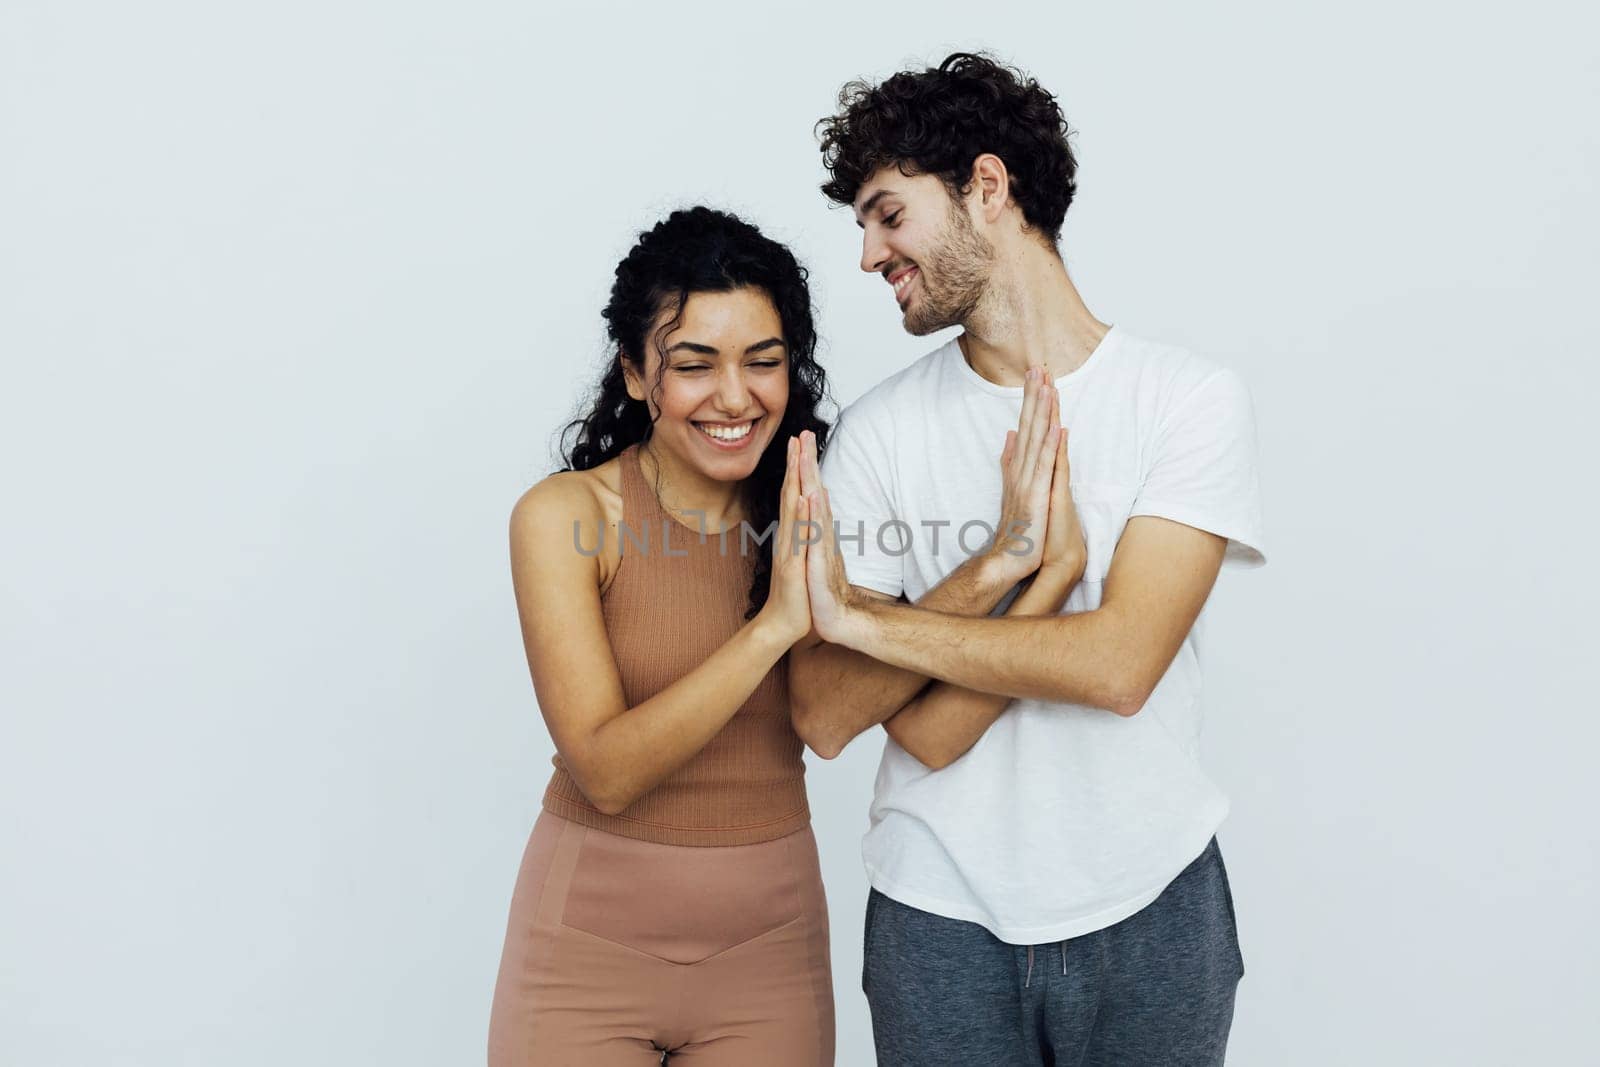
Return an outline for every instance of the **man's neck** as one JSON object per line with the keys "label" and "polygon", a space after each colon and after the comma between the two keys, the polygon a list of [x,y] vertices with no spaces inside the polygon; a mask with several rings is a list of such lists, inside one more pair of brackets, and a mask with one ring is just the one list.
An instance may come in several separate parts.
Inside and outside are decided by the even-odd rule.
{"label": "man's neck", "polygon": [[964,325],[964,332],[958,339],[967,363],[982,377],[999,385],[1020,386],[1028,368],[1043,362],[1054,380],[1078,368],[1087,360],[1111,326],[1096,319],[1087,309],[1059,257],[1032,238],[1018,241],[1011,254],[999,258],[982,301]]}

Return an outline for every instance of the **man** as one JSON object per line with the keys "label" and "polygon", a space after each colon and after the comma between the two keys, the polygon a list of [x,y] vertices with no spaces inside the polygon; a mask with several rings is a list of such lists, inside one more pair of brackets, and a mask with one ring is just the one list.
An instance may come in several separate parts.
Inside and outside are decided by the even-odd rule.
{"label": "man", "polygon": [[877,722],[888,732],[863,852],[870,883],[863,978],[882,1064],[1221,1064],[1243,967],[1225,871],[1214,836],[1228,802],[1198,765],[1201,612],[1222,564],[1264,564],[1252,403],[1238,375],[1206,359],[1096,320],[1069,279],[1057,245],[1077,172],[1059,106],[1036,82],[981,55],[954,54],[936,68],[845,87],[837,114],[821,123],[828,197],[851,207],[864,233],[861,268],[886,279],[911,334],[960,325],[963,333],[871,390],[842,414],[819,472],[810,440],[802,473],[811,519],[838,531],[808,553],[814,632],[791,656],[794,724],[812,749],[828,758]]}

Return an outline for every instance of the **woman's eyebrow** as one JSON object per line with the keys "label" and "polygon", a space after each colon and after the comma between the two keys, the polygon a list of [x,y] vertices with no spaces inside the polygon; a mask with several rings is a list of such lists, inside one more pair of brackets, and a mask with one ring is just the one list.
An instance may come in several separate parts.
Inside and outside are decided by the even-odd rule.
{"label": "woman's eyebrow", "polygon": [[[668,355],[681,350],[708,356],[715,356],[720,354],[720,350],[715,347],[696,342],[686,340],[677,342],[666,349]],[[748,355],[775,347],[784,347],[784,341],[778,337],[770,337],[745,347],[744,354]]]}
{"label": "woman's eyebrow", "polygon": [[675,343],[665,350],[668,355],[680,350],[684,350],[703,355],[719,355],[719,350],[714,347],[696,342],[684,340]]}

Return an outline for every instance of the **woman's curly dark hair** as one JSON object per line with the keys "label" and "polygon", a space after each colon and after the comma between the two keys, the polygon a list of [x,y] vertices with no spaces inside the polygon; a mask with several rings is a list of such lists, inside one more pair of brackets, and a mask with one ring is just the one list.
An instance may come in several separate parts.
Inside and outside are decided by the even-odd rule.
{"label": "woman's curly dark hair", "polygon": [[878,86],[859,80],[845,84],[839,95],[840,112],[819,122],[822,155],[831,179],[820,187],[828,198],[840,204],[851,205],[863,184],[882,167],[895,164],[905,174],[927,173],[939,177],[955,197],[968,192],[973,162],[980,154],[993,153],[1006,163],[1012,193],[1028,225],[1058,244],[1063,219],[1075,193],[1076,160],[1067,140],[1071,132],[1056,99],[1032,78],[981,53],[953,53],[936,68],[897,73]]}
{"label": "woman's curly dark hair", "polygon": [[[602,314],[613,349],[587,414],[569,423],[562,432],[561,453],[569,470],[589,470],[619,455],[632,444],[648,441],[654,428],[647,403],[629,397],[619,356],[628,360],[642,380],[645,376],[647,343],[660,353],[663,340],[679,323],[689,295],[699,292],[724,292],[745,287],[764,289],[778,312],[788,355],[789,399],[777,432],[743,485],[746,520],[758,535],[777,519],[789,437],[810,429],[816,436],[819,459],[826,445],[828,426],[818,414],[827,393],[826,374],[814,357],[817,342],[806,270],[786,247],[735,215],[702,206],[674,211],[642,235],[616,268],[609,301]],[[745,619],[752,618],[768,598],[775,535],[761,543]],[[650,329],[663,312],[668,316],[660,326]],[[661,388],[658,374],[652,390]]]}

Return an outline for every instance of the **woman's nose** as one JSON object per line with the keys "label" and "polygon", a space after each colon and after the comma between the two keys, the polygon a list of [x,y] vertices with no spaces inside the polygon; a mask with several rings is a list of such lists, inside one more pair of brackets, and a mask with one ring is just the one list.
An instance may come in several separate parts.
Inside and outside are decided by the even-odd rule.
{"label": "woman's nose", "polygon": [[727,370],[719,376],[716,398],[718,406],[726,414],[731,417],[743,414],[748,405],[749,391],[744,380],[744,373],[742,367],[735,367]]}

